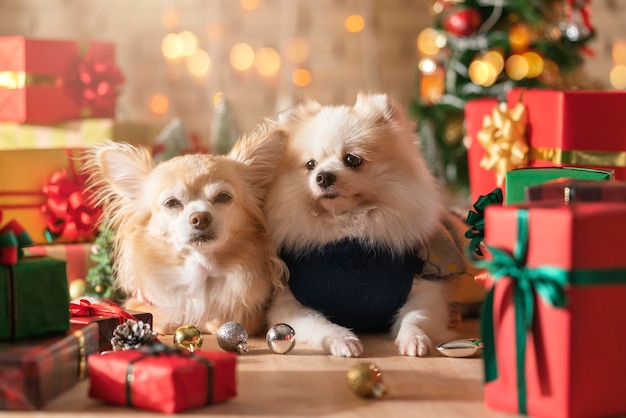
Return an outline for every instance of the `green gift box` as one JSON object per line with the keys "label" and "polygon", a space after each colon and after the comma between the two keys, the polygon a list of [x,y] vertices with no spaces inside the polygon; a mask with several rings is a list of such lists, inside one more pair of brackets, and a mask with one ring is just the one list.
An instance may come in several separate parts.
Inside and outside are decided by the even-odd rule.
{"label": "green gift box", "polygon": [[567,178],[583,180],[614,180],[614,170],[604,170],[570,167],[531,167],[512,170],[506,173],[505,192],[505,204],[508,205],[525,201],[527,187],[544,183],[553,180],[561,178]]}
{"label": "green gift box", "polygon": [[0,266],[0,340],[15,340],[66,332],[70,328],[69,297],[65,261],[44,257],[23,257],[14,265]]}

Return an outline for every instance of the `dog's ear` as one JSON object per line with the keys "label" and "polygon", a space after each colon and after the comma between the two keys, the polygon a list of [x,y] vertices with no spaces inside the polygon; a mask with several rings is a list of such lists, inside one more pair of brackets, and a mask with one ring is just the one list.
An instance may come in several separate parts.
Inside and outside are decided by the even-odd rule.
{"label": "dog's ear", "polygon": [[248,166],[251,180],[255,185],[264,188],[268,186],[272,179],[276,169],[284,153],[287,138],[287,134],[284,130],[279,128],[275,123],[268,123],[260,125],[252,132],[249,135],[241,137],[234,145],[228,156],[233,159]]}
{"label": "dog's ear", "polygon": [[384,120],[394,120],[400,122],[405,122],[406,120],[404,112],[398,105],[385,94],[372,94],[358,93],[354,108],[366,112],[376,111]]}
{"label": "dog's ear", "polygon": [[321,104],[314,100],[310,100],[292,108],[279,113],[278,120],[279,125],[284,129],[290,130],[294,124],[311,117],[319,112],[322,108]]}
{"label": "dog's ear", "polygon": [[95,186],[104,189],[109,194],[115,194],[131,200],[137,199],[141,194],[146,178],[153,169],[155,165],[148,150],[142,147],[138,148],[126,143],[107,141],[90,148],[87,154],[84,167],[90,178],[90,182]]}

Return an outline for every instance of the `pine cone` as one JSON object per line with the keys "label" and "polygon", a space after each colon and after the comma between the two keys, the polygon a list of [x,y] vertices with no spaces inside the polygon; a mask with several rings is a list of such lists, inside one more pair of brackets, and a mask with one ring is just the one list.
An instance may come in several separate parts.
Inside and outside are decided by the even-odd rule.
{"label": "pine cone", "polygon": [[126,322],[116,327],[116,328],[113,332],[113,336],[111,339],[111,343],[114,351],[119,351],[131,349],[136,349],[154,340],[157,336],[157,332],[153,331],[148,323],[143,323],[143,321],[127,320]]}

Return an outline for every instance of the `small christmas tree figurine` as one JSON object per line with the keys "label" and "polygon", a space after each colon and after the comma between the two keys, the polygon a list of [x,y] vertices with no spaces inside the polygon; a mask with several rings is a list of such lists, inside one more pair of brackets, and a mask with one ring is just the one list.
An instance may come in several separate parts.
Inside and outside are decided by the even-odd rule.
{"label": "small christmas tree figurine", "polygon": [[238,137],[237,130],[227,101],[225,97],[221,95],[214,111],[211,128],[211,138],[210,140],[213,153],[220,155],[228,154]]}
{"label": "small christmas tree figurine", "polygon": [[100,227],[95,241],[92,247],[92,254],[91,259],[98,264],[89,270],[86,277],[87,285],[86,294],[90,296],[119,300],[126,298],[124,292],[115,286],[115,272],[113,266],[113,251],[114,232],[103,222]]}

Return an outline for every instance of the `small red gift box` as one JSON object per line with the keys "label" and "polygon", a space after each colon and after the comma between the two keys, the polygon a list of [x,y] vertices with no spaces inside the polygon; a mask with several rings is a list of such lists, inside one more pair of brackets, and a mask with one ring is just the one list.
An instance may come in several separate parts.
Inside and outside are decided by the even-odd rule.
{"label": "small red gift box", "polygon": [[486,379],[485,391],[486,403],[490,408],[549,418],[612,416],[626,413],[626,399],[623,395],[623,381],[626,371],[623,353],[626,337],[622,331],[626,310],[626,259],[623,255],[623,237],[626,232],[626,204],[598,202],[569,205],[551,203],[503,207],[492,205],[486,209],[485,236],[490,258],[486,265],[494,282],[485,299],[482,325]]}
{"label": "small red gift box", "polygon": [[34,410],[40,408],[60,394],[73,386],[88,375],[87,362],[87,357],[97,352],[98,346],[97,340],[98,328],[94,323],[89,325],[73,325],[66,334],[58,337],[33,339],[12,343],[0,343],[0,410]]}
{"label": "small red gift box", "polygon": [[114,63],[114,45],[106,42],[89,42],[85,53],[81,55],[80,46],[76,41],[32,39],[21,36],[0,37],[0,121],[46,124],[87,117],[113,118],[117,87],[124,79]]}
{"label": "small red gift box", "polygon": [[145,324],[153,325],[153,316],[151,313],[125,310],[119,306],[101,303],[97,303],[93,304],[86,300],[81,300],[79,304],[74,303],[70,303],[70,312],[71,314],[70,323],[79,324],[97,323],[99,328],[99,352],[107,351],[112,349],[111,339],[112,339],[114,330],[121,324],[129,319],[141,321]]}
{"label": "small red gift box", "polygon": [[526,187],[526,201],[556,201],[566,203],[601,201],[626,202],[626,181],[614,181],[608,182],[586,181],[564,178],[547,182],[539,185]]}
{"label": "small red gift box", "polygon": [[107,354],[90,356],[88,360],[89,364],[91,381],[89,392],[90,397],[115,404],[168,413],[175,413],[209,404],[220,402],[236,396],[236,357],[234,353],[211,351],[198,351],[191,353],[185,350],[173,349],[156,342],[139,350],[119,351]]}

